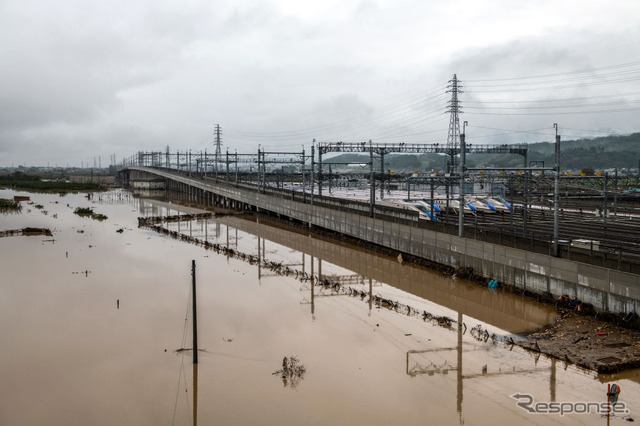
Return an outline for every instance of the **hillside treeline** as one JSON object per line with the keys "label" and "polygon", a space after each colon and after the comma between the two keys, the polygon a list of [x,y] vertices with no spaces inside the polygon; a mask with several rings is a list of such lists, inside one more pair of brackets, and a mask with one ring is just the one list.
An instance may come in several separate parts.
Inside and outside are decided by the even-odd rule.
{"label": "hillside treeline", "polygon": [[[561,141],[561,152],[560,161],[562,170],[575,170],[592,169],[596,170],[611,169],[637,169],[640,161],[640,132],[629,135],[600,137],[598,138]],[[433,154],[414,155],[410,154],[390,154],[385,157],[385,170],[404,171],[442,171],[446,168],[447,157],[443,155]],[[468,167],[521,167],[525,165],[522,156],[512,154],[502,155],[484,154],[468,154],[467,159]],[[554,163],[554,143],[550,142],[528,143],[528,162],[543,162],[546,167],[552,167]],[[363,164],[368,164],[370,155],[356,154],[342,154],[322,161],[326,164],[350,162]],[[377,155],[374,159],[376,169],[381,168]],[[343,164],[335,167],[344,168]]]}

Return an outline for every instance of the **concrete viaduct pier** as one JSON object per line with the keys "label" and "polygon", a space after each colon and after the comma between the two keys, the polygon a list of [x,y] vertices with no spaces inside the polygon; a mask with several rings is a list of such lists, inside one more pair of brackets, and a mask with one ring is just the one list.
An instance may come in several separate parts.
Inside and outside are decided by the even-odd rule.
{"label": "concrete viaduct pier", "polygon": [[640,306],[640,275],[534,252],[431,230],[417,216],[376,204],[372,216],[368,202],[327,197],[275,188],[228,182],[185,172],[149,167],[130,167],[119,171],[121,184],[139,189],[164,189],[182,192],[191,201],[205,206],[217,205],[240,210],[262,211],[306,224],[311,228],[316,227],[342,234],[405,254],[412,255],[455,268],[472,268],[474,274],[538,294],[565,295],[593,305],[596,309],[619,313],[638,313]]}

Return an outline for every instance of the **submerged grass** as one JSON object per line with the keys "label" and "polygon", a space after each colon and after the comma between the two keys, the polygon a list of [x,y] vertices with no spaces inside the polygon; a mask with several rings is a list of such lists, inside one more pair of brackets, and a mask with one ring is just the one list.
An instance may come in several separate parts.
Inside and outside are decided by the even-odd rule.
{"label": "submerged grass", "polygon": [[15,201],[16,200],[4,199],[0,199],[0,213],[5,213],[20,212],[22,208],[22,207],[19,202]]}
{"label": "submerged grass", "polygon": [[94,213],[93,208],[81,207],[83,208],[79,207],[74,210],[74,214],[81,216],[90,216],[94,215]]}
{"label": "submerged grass", "polygon": [[82,217],[90,217],[95,220],[102,221],[108,219],[106,215],[93,212],[93,208],[85,207],[79,207],[74,210],[74,214],[75,214]]}

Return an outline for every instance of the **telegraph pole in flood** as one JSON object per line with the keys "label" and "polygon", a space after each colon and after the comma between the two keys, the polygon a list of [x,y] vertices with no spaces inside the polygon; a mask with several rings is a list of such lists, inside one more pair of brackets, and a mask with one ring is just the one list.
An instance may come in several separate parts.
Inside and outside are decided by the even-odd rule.
{"label": "telegraph pole in flood", "polygon": [[198,356],[197,333],[197,323],[196,300],[196,267],[195,260],[192,260],[192,304],[193,338],[193,426],[197,426],[197,412],[198,390]]}
{"label": "telegraph pole in flood", "polygon": [[193,340],[193,364],[197,364],[198,362],[197,332],[197,323],[196,300],[196,267],[195,260],[192,260],[192,302]]}

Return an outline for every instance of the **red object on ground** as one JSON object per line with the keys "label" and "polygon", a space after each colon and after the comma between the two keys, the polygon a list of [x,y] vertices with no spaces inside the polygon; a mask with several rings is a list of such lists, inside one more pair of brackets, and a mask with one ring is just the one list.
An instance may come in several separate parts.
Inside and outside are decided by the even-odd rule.
{"label": "red object on ground", "polygon": [[597,335],[600,336],[606,336],[606,333],[602,332],[598,332]]}

